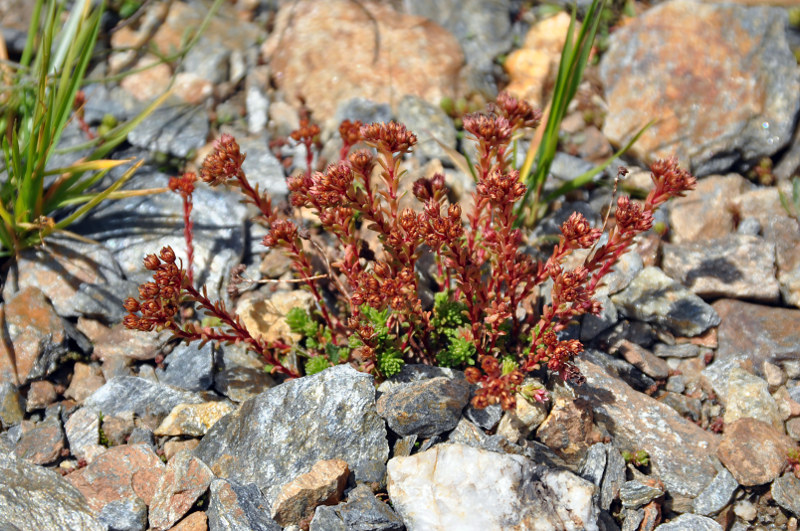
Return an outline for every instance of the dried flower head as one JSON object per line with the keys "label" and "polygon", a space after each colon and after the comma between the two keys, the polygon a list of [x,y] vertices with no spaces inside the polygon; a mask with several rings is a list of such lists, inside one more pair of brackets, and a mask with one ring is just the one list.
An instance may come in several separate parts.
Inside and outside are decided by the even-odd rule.
{"label": "dried flower head", "polygon": [[194,184],[197,178],[196,174],[191,172],[186,172],[180,177],[170,177],[168,185],[169,189],[174,192],[186,197],[190,196],[194,193],[195,186]]}
{"label": "dried flower head", "polygon": [[351,121],[346,119],[340,124],[339,129],[340,136],[345,146],[353,146],[361,140],[361,134],[360,130],[363,124],[360,120]]}
{"label": "dried flower head", "polygon": [[511,204],[525,195],[526,187],[519,179],[519,173],[515,170],[506,173],[496,167],[487,177],[479,182],[477,186],[477,192],[479,196],[487,198],[493,203],[499,205]]}
{"label": "dried flower head", "polygon": [[512,132],[512,128],[508,119],[503,116],[491,115],[480,113],[472,113],[464,116],[462,120],[464,129],[470,133],[476,138],[492,146],[497,146],[507,144],[510,140]]}
{"label": "dried flower head", "polygon": [[632,201],[626,196],[620,196],[617,201],[617,208],[615,214],[618,229],[623,233],[631,232],[636,233],[647,231],[652,227],[653,221],[653,216],[651,212],[646,211],[638,204]]}
{"label": "dried flower head", "polygon": [[291,133],[290,137],[296,141],[300,142],[311,143],[320,133],[319,125],[311,123],[307,116],[300,119],[299,128]]}
{"label": "dried flower head", "polygon": [[274,222],[270,228],[269,233],[263,238],[262,243],[265,247],[271,248],[280,246],[282,244],[288,244],[294,242],[298,235],[298,228],[294,223],[288,220],[280,219]]}
{"label": "dried flower head", "polygon": [[362,126],[361,131],[361,135],[364,141],[377,149],[395,154],[406,153],[417,143],[417,136],[406,129],[405,125],[394,122],[382,123],[374,123]]}
{"label": "dried flower head", "polygon": [[317,172],[312,178],[313,184],[309,191],[309,195],[317,201],[320,205],[329,207],[341,205],[346,200],[347,194],[353,183],[354,177],[353,171],[348,163],[340,161],[327,167],[324,173]]}
{"label": "dried flower head", "polygon": [[602,236],[602,229],[593,229],[586,218],[580,212],[574,212],[562,225],[561,230],[566,243],[572,248],[581,248],[588,249]]}
{"label": "dried flower head", "polygon": [[525,101],[516,98],[506,91],[503,91],[497,96],[495,106],[499,113],[506,117],[513,128],[520,128],[522,127],[535,128],[540,125],[542,114],[540,110],[533,107]]}
{"label": "dried flower head", "polygon": [[685,192],[695,189],[696,183],[696,178],[691,173],[684,169],[680,168],[676,158],[672,157],[667,159],[660,159],[654,162],[651,166],[651,176],[656,188],[673,197],[685,196]]}
{"label": "dried flower head", "polygon": [[201,167],[200,174],[202,180],[212,186],[222,184],[231,179],[235,179],[240,175],[245,158],[245,154],[241,153],[239,145],[231,135],[223,134],[219,139],[214,142],[214,149],[212,153],[206,157]]}
{"label": "dried flower head", "polygon": [[368,178],[371,174],[376,162],[373,154],[368,150],[359,150],[350,154],[348,158],[353,170],[354,171]]}

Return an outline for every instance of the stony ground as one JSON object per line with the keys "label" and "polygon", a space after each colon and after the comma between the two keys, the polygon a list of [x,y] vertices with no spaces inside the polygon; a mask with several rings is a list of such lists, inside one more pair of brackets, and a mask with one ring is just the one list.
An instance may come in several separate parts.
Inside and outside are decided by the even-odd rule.
{"label": "stony ground", "polygon": [[[696,192],[671,204],[658,221],[668,229],[664,237],[649,233],[609,278],[600,296],[605,311],[569,331],[588,346],[578,363],[587,380],[580,388],[549,381],[549,400],[543,404],[519,400],[514,412],[470,407],[472,388],[459,371],[411,365],[376,389],[372,377],[343,366],[279,385],[258,358],[239,347],[176,345],[165,335],[124,330],[122,301],[148,276],[140,260],[165,245],[184,249],[180,199],[168,193],[106,203],[73,230],[99,243],[56,237],[8,266],[3,285],[4,340],[0,349],[0,529],[160,529],[465,530],[514,529],[695,530],[798,529],[800,484],[788,457],[800,437],[800,225],[780,204],[800,166],[798,53],[800,34],[783,8],[674,1],[634,4],[635,12],[602,31],[599,63],[590,67],[562,128],[562,148],[552,169],[554,185],[600,162],[648,120],[657,119],[625,162],[633,170],[623,187],[647,189],[649,157],[675,154],[700,178]],[[84,118],[95,129],[107,114],[125,121],[174,82],[172,99],[135,130],[114,157],[146,160],[128,188],[156,188],[184,169],[195,169],[220,133],[234,134],[247,154],[247,175],[279,200],[287,198],[286,175],[305,169],[305,148],[289,140],[303,102],[322,129],[318,166],[338,156],[337,125],[345,118],[368,122],[398,119],[418,134],[421,144],[406,164],[410,179],[443,171],[454,196],[467,198],[473,185],[438,143],[469,153],[472,148],[459,132],[459,112],[446,114],[438,104],[449,97],[462,110],[478,110],[502,88],[540,105],[551,84],[569,16],[549,16],[529,2],[464,0],[383,2],[250,0],[227,3],[183,61],[127,75],[117,83],[89,83]],[[194,197],[196,275],[214,297],[225,297],[232,269],[243,263],[247,277],[277,280],[229,299],[250,329],[271,337],[286,333],[283,317],[290,307],[311,304],[308,295],[289,282],[289,262],[259,245],[263,232],[236,194],[200,187]],[[98,79],[155,62],[147,43],[167,55],[179,47],[184,31],[203,20],[206,2],[149,2],[128,25],[109,18],[101,46],[110,51],[88,77]],[[603,174],[596,186],[570,195],[554,207],[529,239],[551,234],[576,209],[599,226],[611,193]],[[24,43],[28,2],[0,0],[2,34],[13,57]],[[73,122],[63,136],[65,146],[84,142],[85,133]]]}

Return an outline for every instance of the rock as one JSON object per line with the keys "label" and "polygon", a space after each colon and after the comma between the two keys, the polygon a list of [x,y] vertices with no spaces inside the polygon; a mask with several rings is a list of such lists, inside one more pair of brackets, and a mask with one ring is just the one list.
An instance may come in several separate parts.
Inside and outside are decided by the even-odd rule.
{"label": "rock", "polygon": [[735,503],[733,511],[735,515],[744,520],[748,522],[754,521],[758,514],[758,509],[756,505],[749,500],[743,499]]}
{"label": "rock", "polygon": [[700,346],[689,343],[684,343],[673,345],[668,345],[661,343],[657,343],[653,350],[654,354],[662,358],[680,358],[684,359],[697,357],[700,353]]}
{"label": "rock", "polygon": [[373,531],[402,531],[406,528],[401,518],[385,503],[378,500],[366,485],[361,484],[349,492],[346,501],[335,506],[318,506],[309,527],[309,531],[342,531],[366,529]]}
{"label": "rock", "polygon": [[414,149],[416,156],[423,162],[430,159],[449,160],[447,153],[437,142],[437,141],[452,149],[456,149],[457,138],[453,120],[437,105],[432,104],[414,95],[407,95],[399,102],[396,114],[398,121],[402,123],[417,136],[418,141]]}
{"label": "rock", "polygon": [[164,443],[163,447],[164,453],[163,457],[168,461],[172,459],[176,455],[182,452],[192,452],[199,444],[199,439],[194,439],[178,440],[174,439]]}
{"label": "rock", "polygon": [[516,96],[539,106],[544,106],[546,102],[545,86],[557,70],[571,17],[567,13],[561,12],[555,16],[543,20],[531,27],[521,48],[510,53],[504,64],[505,68],[512,81],[506,89]]}
{"label": "rock", "polygon": [[796,441],[800,442],[800,418],[794,418],[787,421],[785,426],[787,434]]}
{"label": "rock", "polygon": [[396,12],[388,5],[370,2],[363,4],[363,9],[353,9],[352,3],[342,0],[321,3],[307,1],[291,6],[287,4],[279,10],[273,31],[262,48],[263,57],[268,58],[277,87],[296,103],[301,94],[316,120],[325,122],[333,117],[338,102],[359,96],[379,102],[392,102],[395,95],[416,95],[431,103],[437,103],[444,97],[454,97],[459,89],[458,78],[464,58],[457,40],[444,28],[426,19]]}
{"label": "rock", "polygon": [[128,135],[127,139],[132,145],[149,151],[168,154],[180,158],[190,158],[193,152],[205,145],[209,130],[208,116],[204,108],[172,101],[161,105],[157,110],[148,116],[135,128]]}
{"label": "rock", "polygon": [[735,198],[731,206],[743,219],[749,217],[757,219],[761,226],[764,239],[775,244],[776,251],[777,277],[781,287],[781,293],[784,301],[795,306],[800,306],[800,232],[795,221],[788,216],[781,203],[779,195],[779,190],[791,197],[791,183],[785,182],[776,187],[758,188],[742,194]]}
{"label": "rock", "polygon": [[149,447],[143,444],[115,446],[97,457],[92,463],[65,476],[67,480],[85,496],[91,509],[99,513],[109,503],[126,499],[141,498],[147,506],[151,503],[156,486],[164,471],[164,464]]}
{"label": "rock", "polygon": [[85,400],[84,404],[110,416],[133,414],[139,417],[147,417],[156,418],[158,423],[179,404],[197,404],[203,401],[195,394],[162,384],[155,383],[138,377],[115,377]]}
{"label": "rock", "polygon": [[64,447],[64,436],[59,418],[51,418],[37,424],[29,429],[23,429],[21,437],[14,448],[14,452],[17,457],[38,465],[51,464],[59,458]]}
{"label": "rock", "polygon": [[209,524],[209,529],[223,531],[243,531],[247,530],[260,531],[280,531],[281,527],[269,517],[270,511],[269,504],[255,484],[251,483],[244,485],[232,480],[214,479],[210,485],[210,492],[209,507],[207,513]]}
{"label": "rock", "polygon": [[496,427],[504,415],[504,412],[499,404],[494,404],[482,409],[474,408],[471,403],[469,403],[463,413],[464,417],[483,429],[490,430]]}
{"label": "rock", "polygon": [[723,531],[723,527],[717,522],[710,518],[693,514],[681,514],[681,515],[667,523],[656,526],[656,531]]}
{"label": "rock", "polygon": [[259,191],[266,192],[276,201],[285,200],[288,194],[288,189],[283,166],[269,148],[269,137],[265,134],[257,136],[237,137],[241,152],[247,154],[243,167],[249,182],[254,186],[258,185]]}
{"label": "rock", "polygon": [[25,411],[24,401],[15,385],[7,381],[0,381],[0,428],[6,429],[23,420]]}
{"label": "rock", "polygon": [[591,446],[585,455],[579,469],[580,476],[596,485],[599,489],[596,497],[600,508],[607,511],[615,500],[619,498],[621,486],[625,483],[626,473],[626,464],[620,452],[609,443],[598,443]]}
{"label": "rock", "polygon": [[497,428],[497,434],[504,437],[512,443],[517,443],[521,440],[525,439],[542,424],[547,417],[548,413],[548,405],[535,401],[530,401],[518,393],[514,410],[505,412]]}
{"label": "rock", "polygon": [[713,307],[722,320],[718,330],[718,339],[719,345],[715,355],[715,361],[704,371],[704,375],[710,380],[716,393],[724,402],[728,389],[728,378],[731,368],[741,362],[750,362],[757,376],[762,377],[763,361],[775,363],[798,359],[797,345],[800,344],[800,310],[793,310],[757,305],[729,299],[722,299],[714,302]]}
{"label": "rock", "polygon": [[234,402],[243,402],[256,396],[266,390],[273,387],[277,384],[274,379],[262,369],[258,369],[249,367],[231,367],[223,370],[215,374],[215,390],[227,397]]}
{"label": "rock", "polygon": [[657,384],[654,380],[626,361],[596,349],[587,349],[582,355],[583,358],[601,367],[608,373],[615,377],[619,378],[634,389],[641,391],[646,391]]}
{"label": "rock", "polygon": [[85,283],[81,284],[72,302],[73,310],[79,315],[100,320],[110,324],[121,323],[127,312],[123,306],[125,298],[138,296],[138,284],[131,281],[118,279],[101,284],[95,284]]}
{"label": "rock", "polygon": [[209,389],[213,386],[214,372],[214,358],[219,349],[214,347],[212,343],[207,343],[201,347],[196,343],[187,344],[181,343],[165,358],[166,370],[157,369],[156,374],[160,382],[190,391],[204,391]]}
{"label": "rock", "polygon": [[711,516],[716,514],[726,507],[732,498],[735,491],[739,486],[737,481],[727,469],[722,468],[717,474],[712,481],[693,501],[693,512],[700,515]]}
{"label": "rock", "polygon": [[0,308],[4,318],[5,340],[0,343],[0,381],[18,382],[23,383],[49,375],[56,370],[60,358],[67,353],[69,336],[66,325],[39,288],[31,286],[17,293]]}
{"label": "rock", "polygon": [[667,392],[658,397],[658,401],[674,409],[680,415],[695,422],[701,420],[702,410],[702,402],[697,398],[692,398],[683,394],[672,392]]}
{"label": "rock", "polygon": [[425,17],[442,26],[457,38],[465,55],[470,88],[474,91],[486,94],[493,94],[496,90],[493,79],[495,75],[494,61],[497,56],[508,51],[511,45],[512,37],[511,21],[509,15],[511,4],[508,0],[496,0],[488,3],[480,0],[425,2],[425,0],[408,0],[403,3],[407,13]]}
{"label": "rock", "polygon": [[655,379],[666,379],[669,374],[669,368],[666,362],[648,350],[630,341],[622,340],[613,346],[616,350],[616,354],[620,355],[629,363],[640,370],[645,374]]}
{"label": "rock", "polygon": [[762,379],[738,367],[733,367],[729,373],[728,386],[728,391],[726,395],[726,409],[723,417],[724,423],[728,425],[742,418],[751,418],[760,420],[772,425],[777,430],[783,430],[783,423],[775,399],[770,395],[767,383]]}
{"label": "rock", "polygon": [[184,518],[173,527],[170,529],[173,531],[207,531],[209,528],[207,514],[201,510],[197,512],[191,513]]}
{"label": "rock", "polygon": [[283,527],[294,524],[299,524],[303,521],[310,521],[317,506],[337,504],[340,500],[349,474],[348,463],[338,459],[331,459],[317,462],[308,473],[300,475],[285,485],[280,492],[272,505],[272,518]]}
{"label": "rock", "polygon": [[[166,92],[169,88],[173,72],[170,66],[151,53],[146,53],[132,64],[133,71],[129,73],[120,81],[119,86],[133,99],[143,103],[151,101]],[[108,62],[113,70],[117,66],[118,56],[112,56]],[[179,97],[174,100],[180,101]]]}
{"label": "rock", "polygon": [[590,483],[564,470],[552,470],[520,456],[500,454],[459,444],[441,444],[421,453],[408,457],[396,457],[390,460],[387,467],[388,479],[387,489],[393,506],[410,529],[444,530],[449,529],[576,529],[597,530],[597,509],[592,503],[592,497],[596,488]]}
{"label": "rock", "polygon": [[595,299],[599,301],[602,307],[601,313],[597,315],[589,313],[584,315],[581,320],[581,327],[580,338],[583,343],[587,342],[593,339],[603,332],[616,324],[619,319],[618,311],[611,299],[606,296],[596,296]]}
{"label": "rock", "polygon": [[657,267],[647,267],[640,272],[626,289],[610,297],[623,316],[629,317],[664,326],[676,334],[684,336],[695,336],[720,323],[720,319],[714,309],[697,296],[686,290]]}
{"label": "rock", "polygon": [[177,404],[153,433],[157,436],[176,436],[180,435],[198,437],[204,436],[212,426],[223,417],[235,409],[231,403],[221,401],[217,402],[207,402],[199,404]]}
{"label": "rock", "polygon": [[106,447],[99,445],[100,440],[99,436],[100,428],[100,417],[97,411],[85,407],[79,409],[72,414],[66,422],[64,426],[71,454],[79,460],[84,460],[88,463],[92,462],[94,458],[106,451]]}
{"label": "rock", "polygon": [[164,331],[153,333],[144,333],[138,330],[128,329],[121,323],[105,329],[94,338],[95,347],[93,353],[94,357],[102,361],[104,371],[106,363],[111,359],[116,358],[141,361],[153,359],[162,352],[171,335],[168,331]]}
{"label": "rock", "polygon": [[547,446],[567,462],[574,463],[583,458],[588,448],[602,439],[602,435],[593,424],[593,415],[591,407],[585,400],[572,398],[567,396],[559,396],[554,399],[553,405],[547,417],[538,428],[536,433],[537,439]]}
{"label": "rock", "polygon": [[720,239],[677,245],[664,244],[663,249],[663,259],[662,266],[666,274],[680,282],[694,293],[705,298],[732,298],[747,299],[775,303],[779,301],[780,294],[778,281],[775,277],[775,245],[757,236],[733,234]]}
{"label": "rock", "polygon": [[[243,403],[237,411],[223,418],[204,436],[195,454],[210,466],[215,475],[244,483],[255,483],[271,503],[285,483],[290,479],[306,472],[319,460],[337,458],[346,461],[357,481],[382,483],[385,472],[384,464],[389,452],[384,423],[375,410],[372,377],[356,371],[347,365],[339,365],[312,376],[289,381]],[[265,423],[259,419],[271,419]]]}
{"label": "rock", "polygon": [[299,341],[303,336],[292,332],[286,320],[288,312],[295,308],[300,308],[306,311],[311,311],[315,303],[313,296],[309,291],[295,290],[288,292],[277,292],[268,299],[257,296],[249,298],[242,297],[236,308],[236,313],[240,316],[242,323],[253,336],[261,336],[268,342],[283,339],[293,342]]}
{"label": "rock", "polygon": [[624,508],[637,509],[647,504],[654,499],[664,495],[663,489],[650,485],[638,480],[632,480],[626,482],[621,486],[619,494]]}
{"label": "rock", "polygon": [[88,365],[77,361],[73,367],[73,372],[72,379],[69,386],[64,393],[65,397],[75,400],[78,403],[83,403],[84,400],[105,384],[105,379],[100,368],[95,364]]}
{"label": "rock", "polygon": [[10,269],[3,288],[3,300],[10,301],[14,296],[14,287],[19,286],[20,291],[28,287],[36,287],[45,295],[61,317],[76,317],[80,315],[75,306],[75,297],[84,284],[99,284],[120,281],[123,276],[121,268],[109,250],[102,245],[86,243],[58,236],[54,236],[47,239],[47,248],[33,248],[22,251],[15,267]]}
{"label": "rock", "polygon": [[585,385],[575,389],[578,396],[589,402],[593,410],[595,421],[600,427],[606,429],[618,447],[644,450],[649,454],[653,475],[663,481],[669,493],[696,497],[717,474],[712,461],[718,442],[718,437],[704,430],[680,416],[668,406],[632,389],[619,379],[610,375],[593,363],[579,356],[576,361],[587,381]]}
{"label": "rock", "polygon": [[789,142],[800,102],[797,97],[800,90],[795,61],[786,42],[786,15],[778,9],[708,4],[686,0],[676,0],[654,7],[612,35],[609,48],[601,62],[601,75],[609,108],[603,131],[612,143],[621,145],[648,120],[655,118],[658,122],[641,136],[631,151],[637,156],[663,157],[675,154],[699,176],[725,171],[735,164],[754,161],[777,152]]}
{"label": "rock", "polygon": [[184,515],[189,511],[197,500],[207,489],[214,477],[212,473],[204,463],[189,452],[181,452],[170,459],[155,489],[149,511],[149,525],[156,530],[163,530],[168,529]]}
{"label": "rock", "polygon": [[76,529],[90,531],[101,531],[107,528],[100,523],[87,505],[87,501],[81,493],[56,473],[18,458],[0,443],[0,504],[3,508],[0,518],[0,527],[11,530]]}
{"label": "rock", "polygon": [[383,392],[377,402],[377,413],[386,420],[391,430],[401,436],[415,434],[424,439],[450,430],[456,426],[469,399],[469,384],[462,378],[437,377],[426,381],[409,383]]}
{"label": "rock", "polygon": [[[102,203],[72,229],[85,236],[102,242],[112,251],[128,279],[141,283],[152,280],[152,272],[145,269],[142,261],[146,255],[159,252],[162,247],[171,246],[181,261],[186,264],[182,200],[174,192],[134,197]],[[193,196],[194,238],[193,236],[195,285],[205,284],[212,301],[224,292],[223,285],[244,249],[244,235],[243,222],[247,215],[238,195],[221,189],[212,190],[203,183],[198,183]],[[167,185],[168,176],[148,166],[144,166],[125,184],[124,189],[135,190]],[[140,156],[141,152],[132,150],[131,156]]]}
{"label": "rock", "polygon": [[776,503],[786,510],[794,514],[795,516],[800,517],[800,480],[791,473],[787,472],[773,482],[770,489],[772,496]]}
{"label": "rock", "polygon": [[786,463],[786,454],[793,447],[793,442],[784,434],[776,430],[766,423],[752,418],[742,418],[726,426],[722,440],[717,451],[718,457],[739,483],[744,486],[753,486],[769,483],[779,476]]}
{"label": "rock", "polygon": [[36,410],[45,408],[54,402],[57,397],[54,385],[47,380],[31,382],[26,401],[25,410],[29,413]]}
{"label": "rock", "polygon": [[142,499],[138,497],[133,497],[107,503],[99,513],[98,517],[101,523],[109,527],[109,531],[144,531],[147,527],[147,507]]}

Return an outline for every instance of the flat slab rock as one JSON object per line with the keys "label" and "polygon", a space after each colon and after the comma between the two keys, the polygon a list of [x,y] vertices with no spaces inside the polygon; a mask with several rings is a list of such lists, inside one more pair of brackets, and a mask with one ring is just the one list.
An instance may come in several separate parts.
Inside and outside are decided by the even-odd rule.
{"label": "flat slab rock", "polygon": [[583,386],[575,388],[576,394],[590,403],[597,423],[605,427],[617,445],[623,448],[640,449],[648,452],[654,475],[663,481],[668,491],[674,494],[696,497],[715,477],[714,457],[719,441],[719,437],[702,429],[679,415],[674,409],[644,394],[634,390],[621,380],[610,375],[593,363],[579,357],[576,363],[587,380]]}
{"label": "flat slab rock", "polygon": [[99,522],[82,494],[68,482],[54,472],[17,458],[0,443],[0,518],[0,529],[21,530],[78,529],[88,531],[102,531],[107,528]]}
{"label": "flat slab rock", "polygon": [[699,176],[724,171],[743,159],[751,161],[775,153],[789,142],[800,101],[797,96],[800,92],[795,60],[786,41],[786,13],[766,6],[752,7],[678,0],[661,3],[611,35],[609,51],[602,58],[601,75],[609,108],[602,132],[612,143],[621,145],[649,120],[656,119],[656,124],[645,132],[633,147],[634,154],[663,157],[675,154]]}
{"label": "flat slab rock", "polygon": [[442,530],[525,530],[552,529],[597,531],[598,508],[591,502],[596,489],[593,484],[565,470],[550,469],[522,456],[502,454],[458,444],[441,444],[421,453],[406,457],[397,457],[390,460],[387,467],[388,479],[387,489],[393,506],[403,519],[409,529]]}
{"label": "flat slab rock", "polygon": [[216,476],[231,479],[243,484],[256,483],[271,504],[285,483],[310,470],[319,460],[339,458],[346,462],[356,481],[383,484],[389,450],[385,425],[375,410],[375,392],[371,377],[345,365],[339,365],[312,376],[289,381],[265,392],[243,403],[238,410],[217,422],[201,441],[195,452],[211,469]]}

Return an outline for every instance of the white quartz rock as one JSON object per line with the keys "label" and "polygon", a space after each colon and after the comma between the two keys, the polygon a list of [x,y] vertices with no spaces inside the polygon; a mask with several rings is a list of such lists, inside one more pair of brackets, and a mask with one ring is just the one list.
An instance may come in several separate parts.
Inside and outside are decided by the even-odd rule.
{"label": "white quartz rock", "polygon": [[394,457],[387,464],[388,492],[393,506],[403,519],[409,531],[424,530],[428,531],[460,529],[464,531],[521,530],[597,530],[598,508],[591,502],[596,486],[566,470],[549,469],[522,456],[496,453],[459,444],[440,444],[422,453],[406,457]]}

